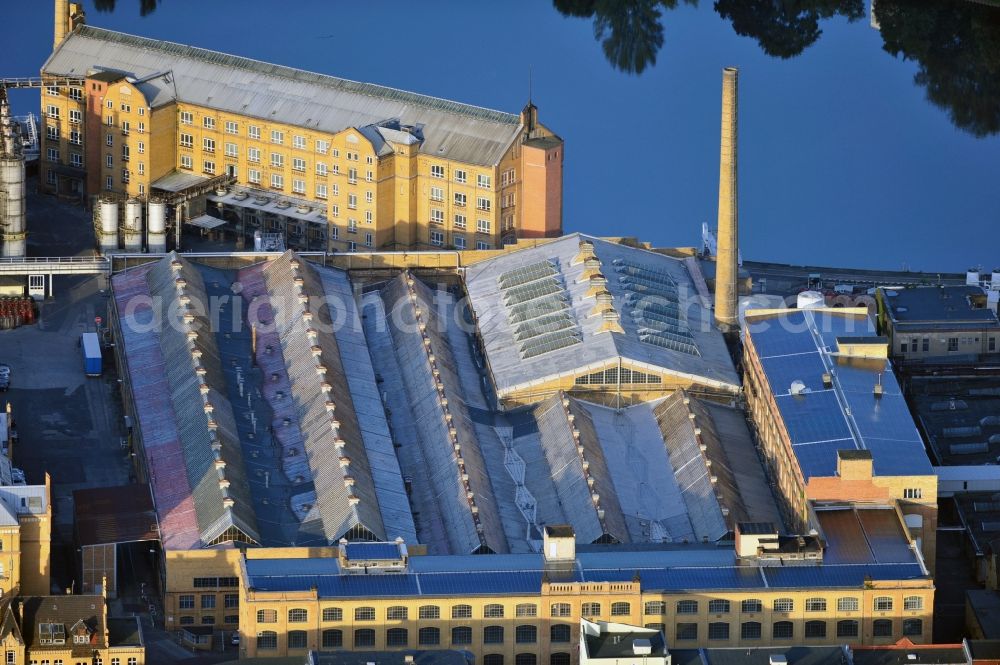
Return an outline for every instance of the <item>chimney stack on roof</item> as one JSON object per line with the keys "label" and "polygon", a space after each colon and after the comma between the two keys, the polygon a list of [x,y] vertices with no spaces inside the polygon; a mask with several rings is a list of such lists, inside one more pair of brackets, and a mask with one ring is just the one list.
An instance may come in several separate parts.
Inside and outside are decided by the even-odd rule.
{"label": "chimney stack on roof", "polygon": [[737,327],[738,271],[738,197],[737,174],[738,68],[728,67],[723,70],[719,197],[718,202],[718,229],[715,286],[715,319],[720,328],[731,329]]}

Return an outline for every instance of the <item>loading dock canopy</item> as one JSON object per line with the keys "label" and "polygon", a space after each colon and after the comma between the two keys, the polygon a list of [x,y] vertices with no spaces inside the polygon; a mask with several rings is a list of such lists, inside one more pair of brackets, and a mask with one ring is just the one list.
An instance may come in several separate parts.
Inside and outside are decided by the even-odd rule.
{"label": "loading dock canopy", "polygon": [[159,540],[158,527],[149,487],[146,483],[121,486],[78,490],[73,493],[77,546],[97,545]]}
{"label": "loading dock canopy", "polygon": [[212,230],[227,223],[225,220],[205,214],[203,214],[188,221],[187,224],[208,230]]}

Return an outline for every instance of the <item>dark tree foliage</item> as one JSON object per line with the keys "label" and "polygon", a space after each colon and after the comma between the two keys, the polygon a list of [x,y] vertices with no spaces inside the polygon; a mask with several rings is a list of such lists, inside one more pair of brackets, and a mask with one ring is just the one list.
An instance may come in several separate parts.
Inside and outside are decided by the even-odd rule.
{"label": "dark tree foliage", "polygon": [[[140,4],[140,16],[146,16],[157,9],[158,0],[139,0]],[[100,12],[107,12],[114,11],[116,4],[116,0],[94,0],[95,9]]]}
{"label": "dark tree foliage", "polygon": [[919,2],[896,0],[877,0],[875,12],[887,52],[916,62],[919,68],[914,81],[926,89],[930,101],[948,112],[954,125],[978,137],[1000,133],[1000,8],[961,0],[943,0]]}
{"label": "dark tree foliage", "polygon": [[737,34],[755,39],[766,54],[786,59],[799,55],[817,40],[823,32],[819,26],[820,19],[828,19],[836,15],[843,15],[853,22],[865,14],[863,0],[717,0],[714,6],[719,15],[730,21]]}
{"label": "dark tree foliage", "polygon": [[[553,0],[555,8],[565,16],[593,18],[595,39],[601,42],[606,58],[616,68],[624,72],[638,74],[656,62],[656,57],[664,41],[661,13],[662,9],[674,9],[679,0]],[[688,4],[696,4],[698,0],[683,0]]]}

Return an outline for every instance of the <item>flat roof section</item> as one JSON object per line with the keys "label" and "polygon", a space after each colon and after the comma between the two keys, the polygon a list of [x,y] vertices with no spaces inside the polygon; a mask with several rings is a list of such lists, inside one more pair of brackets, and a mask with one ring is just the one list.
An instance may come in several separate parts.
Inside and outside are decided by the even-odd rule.
{"label": "flat roof section", "polygon": [[823,509],[815,511],[823,534],[827,541],[824,556],[824,562],[837,564],[910,563],[917,560],[907,540],[895,509],[886,508],[851,508]]}
{"label": "flat roof section", "polygon": [[916,416],[927,438],[938,464],[944,466],[974,466],[1000,463],[1000,376],[961,376],[960,368],[950,377],[947,369],[932,377],[914,376],[910,378],[909,388]]}
{"label": "flat roof section", "polygon": [[73,494],[74,512],[74,526],[78,545],[82,546],[159,540],[156,514],[148,484],[134,484],[123,486],[76,490]]}
{"label": "flat roof section", "polygon": [[932,327],[943,329],[981,329],[985,327],[994,327],[1000,329],[1000,322],[995,311],[986,307],[986,293],[980,286],[929,286],[896,290],[880,289],[890,317],[899,329],[924,329]]}

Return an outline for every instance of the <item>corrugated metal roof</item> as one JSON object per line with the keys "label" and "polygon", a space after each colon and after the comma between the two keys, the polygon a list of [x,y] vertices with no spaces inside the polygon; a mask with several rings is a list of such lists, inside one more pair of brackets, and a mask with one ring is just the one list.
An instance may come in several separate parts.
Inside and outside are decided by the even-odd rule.
{"label": "corrugated metal roof", "polygon": [[[572,234],[549,243],[508,253],[479,262],[467,268],[465,282],[498,393],[501,397],[555,377],[593,372],[617,365],[620,359],[639,372],[654,369],[689,377],[696,383],[734,392],[738,389],[739,381],[722,337],[713,325],[711,311],[704,307],[685,264],[678,259],[580,234]],[[582,331],[582,342],[527,358],[521,358],[513,326],[508,317],[499,281],[500,275],[546,261],[551,262],[559,270],[562,293]],[[680,310],[698,353],[687,353],[640,341],[640,328],[654,325],[632,315],[639,307],[624,304],[631,291],[626,276],[617,274],[615,261],[635,265],[668,276],[677,286]],[[603,317],[594,311],[597,304],[585,275],[586,265],[578,259],[583,241],[591,243],[612,298],[612,306],[618,313],[624,333],[601,332]],[[653,305],[658,301],[656,297],[646,299]]]}
{"label": "corrugated metal roof", "polygon": [[422,125],[424,139],[420,152],[472,164],[495,165],[520,131],[520,116],[367,83],[361,83],[198,48],[81,25],[61,43],[43,66],[44,73],[81,76],[95,68],[121,71],[144,81],[138,85],[153,108],[176,100],[268,121],[332,133],[351,127],[360,128],[395,118],[407,125]]}

